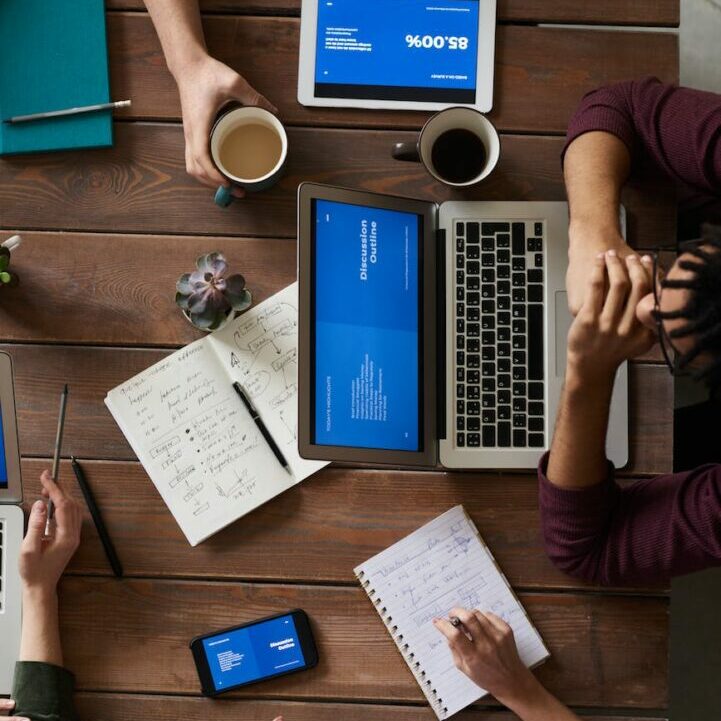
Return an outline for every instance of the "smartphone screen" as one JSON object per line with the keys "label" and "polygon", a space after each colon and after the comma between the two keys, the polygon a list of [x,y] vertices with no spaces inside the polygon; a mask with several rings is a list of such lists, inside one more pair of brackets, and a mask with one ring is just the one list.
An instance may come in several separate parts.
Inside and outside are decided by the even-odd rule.
{"label": "smartphone screen", "polygon": [[212,695],[230,690],[240,686],[315,666],[317,662],[317,652],[314,645],[307,617],[304,612],[296,610],[210,635],[196,638],[191,644],[204,693]]}

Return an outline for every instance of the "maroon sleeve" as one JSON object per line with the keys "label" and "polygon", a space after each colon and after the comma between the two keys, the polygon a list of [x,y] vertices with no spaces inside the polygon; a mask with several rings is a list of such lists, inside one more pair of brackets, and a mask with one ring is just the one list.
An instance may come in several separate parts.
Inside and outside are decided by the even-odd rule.
{"label": "maroon sleeve", "polygon": [[620,83],[590,92],[583,98],[569,125],[564,155],[571,142],[584,133],[592,131],[604,131],[614,134],[627,145],[635,164],[643,157],[649,159],[669,177],[695,190],[707,194],[718,194],[721,183],[721,95],[661,83],[656,77]]}
{"label": "maroon sleeve", "polygon": [[706,465],[689,472],[640,480],[622,488],[614,481],[614,468],[610,463],[606,480],[600,484],[578,490],[562,489],[553,485],[546,476],[548,457],[546,453],[539,466],[541,527],[548,556],[560,570],[586,581],[608,585],[633,585],[649,583],[668,583],[670,578],[721,564],[721,465]]}

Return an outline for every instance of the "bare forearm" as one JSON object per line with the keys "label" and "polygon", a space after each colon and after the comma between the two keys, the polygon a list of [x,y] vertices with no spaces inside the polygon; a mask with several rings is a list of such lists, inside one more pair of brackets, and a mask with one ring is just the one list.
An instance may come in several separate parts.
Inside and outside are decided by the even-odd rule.
{"label": "bare forearm", "polygon": [[592,382],[583,382],[569,366],[560,404],[548,465],[547,477],[554,485],[565,488],[580,488],[595,485],[605,478],[607,466],[605,449],[610,403],[613,387],[614,376],[600,378]]}
{"label": "bare forearm", "polygon": [[59,629],[58,608],[58,602],[56,593],[36,592],[26,590],[23,595],[23,618],[20,653],[19,660],[47,663],[62,666],[63,662]]}
{"label": "bare forearm", "polygon": [[198,4],[198,0],[144,0],[160,40],[169,70],[176,78],[187,64],[205,56],[207,53]]}
{"label": "bare forearm", "polygon": [[522,688],[517,688],[515,694],[507,699],[498,699],[523,721],[580,721],[579,717],[546,690],[536,678],[530,672],[527,679],[521,684]]}
{"label": "bare forearm", "polygon": [[618,237],[620,233],[619,222],[619,211],[621,191],[630,171],[630,154],[625,144],[617,137],[609,133],[597,131],[585,133],[574,140],[569,146],[564,159],[564,176],[570,208],[571,241],[573,245],[576,228],[594,228],[600,233]]}

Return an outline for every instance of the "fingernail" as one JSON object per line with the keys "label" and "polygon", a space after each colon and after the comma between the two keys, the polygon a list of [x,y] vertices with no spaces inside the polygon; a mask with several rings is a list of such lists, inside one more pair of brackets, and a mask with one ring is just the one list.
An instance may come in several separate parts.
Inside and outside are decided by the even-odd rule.
{"label": "fingernail", "polygon": [[11,699],[0,699],[0,709],[5,710],[10,710],[14,708],[15,706],[15,702]]}
{"label": "fingernail", "polygon": [[631,255],[627,257],[627,261],[629,262],[633,262],[634,263],[638,261],[638,257],[635,255]]}
{"label": "fingernail", "polygon": [[38,513],[45,513],[46,509],[46,505],[44,501],[40,500],[37,500],[33,505],[33,512]]}
{"label": "fingernail", "polygon": [[601,252],[597,254],[596,259],[599,260],[603,259],[605,257],[605,253],[603,252]]}
{"label": "fingernail", "polygon": [[642,262],[648,264],[652,262],[652,258],[648,255],[644,255],[642,258]]}
{"label": "fingernail", "polygon": [[608,251],[608,256],[611,257],[616,257],[617,254],[615,250],[611,249],[609,250]]}

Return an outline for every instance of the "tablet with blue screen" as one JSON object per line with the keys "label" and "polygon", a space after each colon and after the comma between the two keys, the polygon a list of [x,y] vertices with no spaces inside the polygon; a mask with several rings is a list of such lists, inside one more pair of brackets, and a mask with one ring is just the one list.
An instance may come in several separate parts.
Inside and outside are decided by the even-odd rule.
{"label": "tablet with blue screen", "polygon": [[302,11],[298,99],[303,105],[400,109],[437,110],[452,106],[468,105],[487,113],[492,107],[495,34],[495,0],[311,0],[303,0]]}

